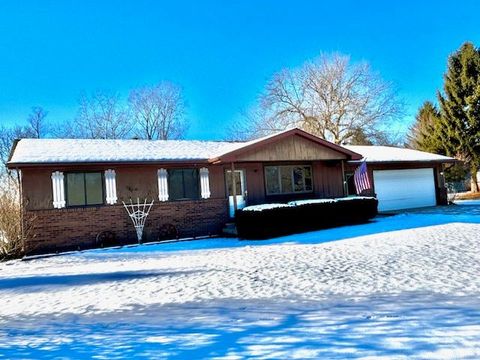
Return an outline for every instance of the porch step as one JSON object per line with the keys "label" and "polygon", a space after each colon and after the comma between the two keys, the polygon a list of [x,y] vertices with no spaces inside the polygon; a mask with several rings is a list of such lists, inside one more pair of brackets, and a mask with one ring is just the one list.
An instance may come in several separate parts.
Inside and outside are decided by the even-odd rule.
{"label": "porch step", "polygon": [[222,231],[225,236],[231,236],[235,237],[238,236],[236,225],[235,223],[226,223]]}

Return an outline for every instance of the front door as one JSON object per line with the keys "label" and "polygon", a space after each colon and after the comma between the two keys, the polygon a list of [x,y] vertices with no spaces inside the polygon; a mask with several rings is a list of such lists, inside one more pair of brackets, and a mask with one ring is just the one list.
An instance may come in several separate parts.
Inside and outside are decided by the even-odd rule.
{"label": "front door", "polygon": [[[237,209],[243,209],[246,205],[246,192],[245,171],[241,169],[234,171],[235,175],[236,187],[236,195]],[[232,180],[231,176],[232,174],[231,170],[227,170],[226,174],[226,178],[227,188],[229,200],[229,211],[230,217],[234,218],[234,201],[232,184]]]}

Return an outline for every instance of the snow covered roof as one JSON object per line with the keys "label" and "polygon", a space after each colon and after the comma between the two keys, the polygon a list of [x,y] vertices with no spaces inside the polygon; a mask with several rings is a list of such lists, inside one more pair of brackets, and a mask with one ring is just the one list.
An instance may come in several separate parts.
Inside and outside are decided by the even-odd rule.
{"label": "snow covered roof", "polygon": [[29,164],[88,163],[133,162],[164,162],[201,161],[218,160],[221,156],[230,155],[238,150],[250,149],[254,145],[264,142],[266,143],[277,137],[280,138],[295,134],[310,138],[311,140],[332,148],[336,150],[358,158],[360,156],[342,147],[324,140],[298,129],[290,129],[245,142],[208,141],[190,140],[135,140],[73,139],[21,139],[15,145],[8,163],[10,167]]}
{"label": "snow covered roof", "polygon": [[363,156],[363,159],[358,161],[366,160],[368,162],[442,162],[447,163],[456,161],[455,159],[450,157],[435,154],[411,149],[385,146],[353,146],[349,145],[344,147]]}
{"label": "snow covered roof", "polygon": [[177,162],[196,161],[200,162],[215,161],[222,157],[228,159],[229,155],[252,148],[263,142],[268,143],[278,136],[278,139],[294,134],[306,137],[313,141],[348,155],[350,159],[358,159],[360,154],[370,162],[399,162],[422,161],[453,162],[453,158],[408,149],[380,146],[340,146],[324,140],[298,129],[287,130],[246,142],[207,141],[191,140],[111,140],[71,139],[22,139],[16,142],[7,166],[11,167],[32,164],[39,165],[43,164],[74,163],[149,162]]}
{"label": "snow covered roof", "polygon": [[58,163],[84,163],[107,162],[137,162],[160,161],[194,161],[207,160],[238,148],[246,144],[239,142],[194,141],[184,140],[100,140],[78,139],[21,139],[17,143],[10,160],[8,164],[35,164]]}

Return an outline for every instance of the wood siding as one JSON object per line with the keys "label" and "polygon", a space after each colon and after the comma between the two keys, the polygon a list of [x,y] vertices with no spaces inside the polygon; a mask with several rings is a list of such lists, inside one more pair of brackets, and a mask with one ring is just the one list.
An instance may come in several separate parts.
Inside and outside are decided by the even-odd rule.
{"label": "wood siding", "polygon": [[342,197],[344,196],[342,171],[341,162],[315,162],[313,165],[313,172],[314,190],[316,198],[325,198]]}
{"label": "wood siding", "polygon": [[323,160],[346,159],[346,155],[318,144],[299,136],[292,136],[271,144],[243,153],[236,158],[236,162],[245,162],[254,161],[258,162],[271,161],[306,161]]}
{"label": "wood siding", "polygon": [[[104,166],[96,165],[94,166],[80,166],[37,168],[26,168],[22,170],[22,193],[25,206],[27,210],[42,210],[53,209],[53,199],[51,174],[55,171],[69,172],[70,171],[96,171],[103,172],[108,169],[115,169],[116,173],[116,180],[118,203],[138,198],[143,199],[154,199],[156,203],[158,200],[158,194],[157,171],[161,168],[189,168],[193,167],[200,168],[204,165],[197,166],[187,165],[182,166],[162,165],[132,165]],[[211,198],[225,198],[225,192],[222,166],[209,166],[209,176],[210,182]]]}

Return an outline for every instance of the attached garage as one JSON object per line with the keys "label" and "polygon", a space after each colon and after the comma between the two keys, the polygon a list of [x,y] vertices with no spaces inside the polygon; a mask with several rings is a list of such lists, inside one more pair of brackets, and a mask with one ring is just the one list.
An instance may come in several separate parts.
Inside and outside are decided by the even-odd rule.
{"label": "attached garage", "polygon": [[374,170],[373,173],[375,192],[379,201],[379,211],[385,211],[434,206],[436,205],[436,197],[434,173],[434,168],[422,168],[420,169],[382,170]]}
{"label": "attached garage", "polygon": [[[443,171],[445,164],[451,164],[457,162],[453,158],[410,149],[382,146],[347,146],[348,149],[363,155],[363,160],[349,161],[346,168],[346,177],[347,179],[364,160],[367,164],[368,174],[372,184],[372,189],[366,191],[360,195],[375,196],[379,201],[379,211],[383,212],[388,211],[426,207],[447,204],[447,194],[443,176]],[[349,191],[349,195],[355,194]]]}

